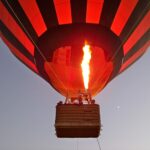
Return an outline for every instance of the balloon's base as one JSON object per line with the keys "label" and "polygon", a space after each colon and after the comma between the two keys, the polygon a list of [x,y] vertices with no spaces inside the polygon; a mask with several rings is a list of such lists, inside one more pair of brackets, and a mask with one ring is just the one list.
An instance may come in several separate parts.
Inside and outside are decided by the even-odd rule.
{"label": "balloon's base", "polygon": [[57,104],[56,109],[56,118],[55,122],[56,136],[62,138],[94,138],[99,136],[101,127],[100,118],[100,109],[98,104],[84,104],[80,105],[72,104]]}

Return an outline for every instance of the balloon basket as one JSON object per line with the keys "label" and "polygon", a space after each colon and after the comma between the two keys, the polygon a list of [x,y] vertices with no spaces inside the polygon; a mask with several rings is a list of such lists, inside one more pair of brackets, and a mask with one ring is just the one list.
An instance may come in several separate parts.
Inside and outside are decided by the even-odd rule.
{"label": "balloon basket", "polygon": [[55,124],[56,136],[60,138],[95,138],[99,136],[101,127],[100,118],[100,108],[98,104],[66,104],[58,103],[56,107],[56,117]]}

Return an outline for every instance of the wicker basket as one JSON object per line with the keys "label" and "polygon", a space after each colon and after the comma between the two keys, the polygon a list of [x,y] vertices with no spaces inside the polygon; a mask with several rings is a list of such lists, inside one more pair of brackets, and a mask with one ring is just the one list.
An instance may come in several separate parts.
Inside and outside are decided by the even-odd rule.
{"label": "wicker basket", "polygon": [[64,104],[58,104],[56,107],[56,116],[55,125],[56,133],[57,137],[61,137],[65,138],[70,137],[80,137],[78,138],[85,137],[98,137],[100,133],[101,124],[100,121],[100,116],[99,105],[95,104],[82,105]]}

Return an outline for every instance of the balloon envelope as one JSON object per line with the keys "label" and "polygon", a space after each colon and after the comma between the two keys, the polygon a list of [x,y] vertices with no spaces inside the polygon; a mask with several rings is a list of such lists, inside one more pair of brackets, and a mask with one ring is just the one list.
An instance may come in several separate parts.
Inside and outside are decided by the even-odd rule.
{"label": "balloon envelope", "polygon": [[18,0],[9,1],[1,0],[0,3],[0,36],[7,45],[12,53],[23,63],[29,68],[47,81],[60,93],[65,96],[72,97],[76,97],[79,92],[83,92],[85,88],[83,82],[81,64],[83,57],[83,53],[82,49],[86,40],[90,46],[91,50],[90,72],[89,85],[88,89],[93,96],[100,92],[110,81],[125,70],[143,55],[149,46],[150,32],[149,30],[150,26],[149,22],[150,16],[149,8],[150,6],[148,0],[131,0],[130,3],[125,0],[84,0],[80,1],[74,0],[43,0]]}

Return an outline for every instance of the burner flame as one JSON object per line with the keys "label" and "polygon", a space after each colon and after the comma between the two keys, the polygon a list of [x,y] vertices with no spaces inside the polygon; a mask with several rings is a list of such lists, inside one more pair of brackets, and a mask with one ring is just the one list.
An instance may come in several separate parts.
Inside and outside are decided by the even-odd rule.
{"label": "burner flame", "polygon": [[83,54],[84,52],[82,63],[81,62],[82,73],[84,84],[85,90],[88,90],[89,79],[90,73],[90,66],[91,54],[90,45],[86,44],[83,46]]}

